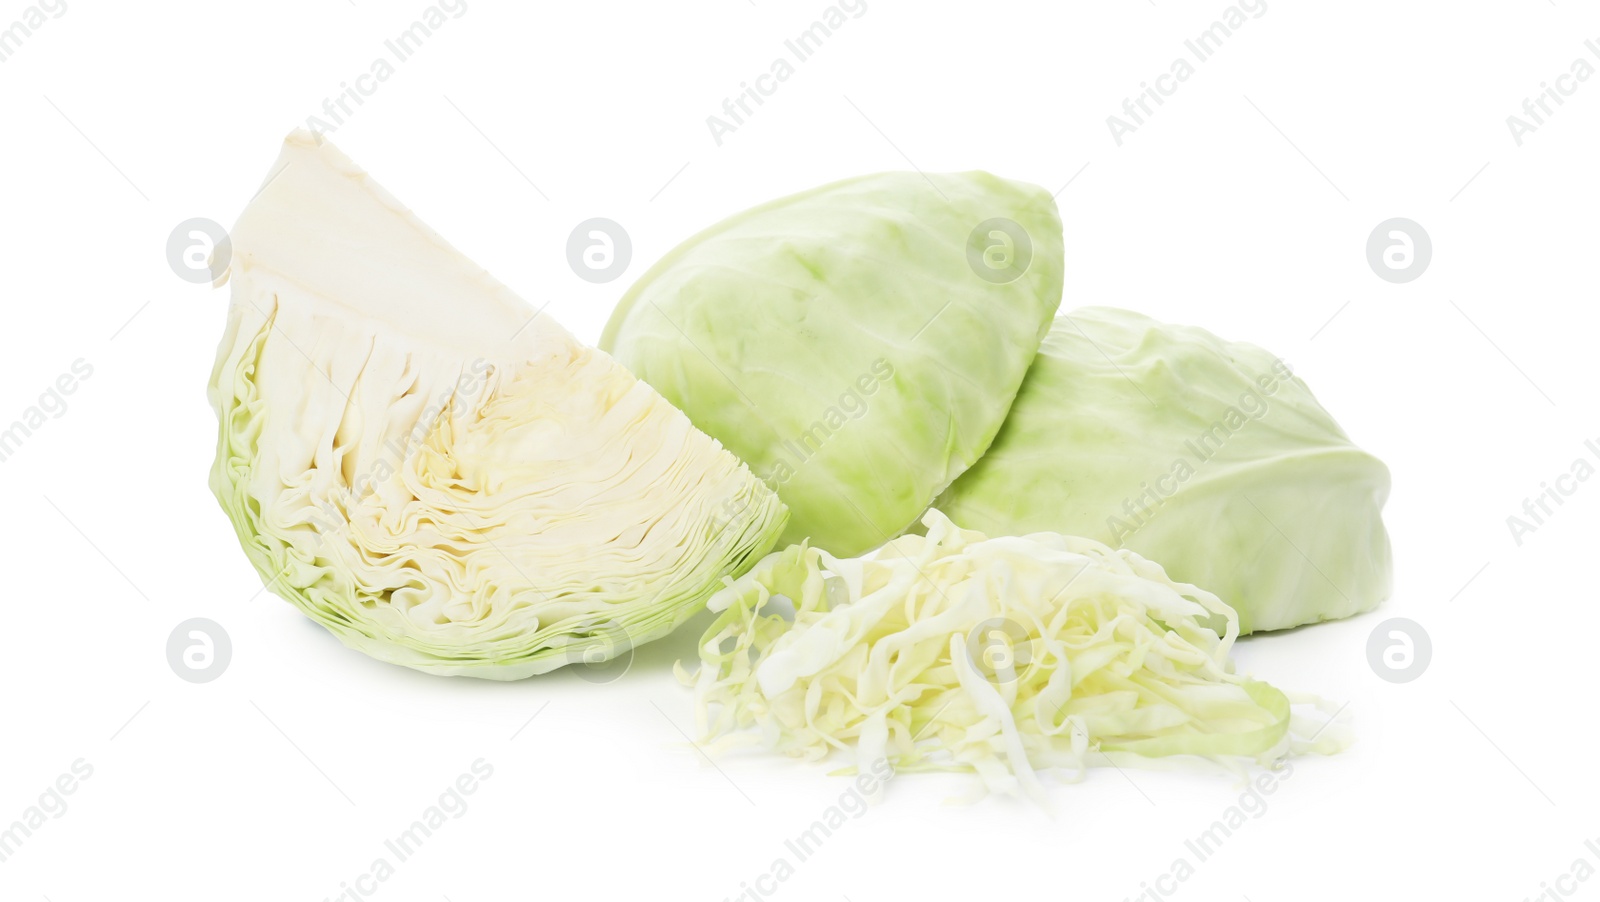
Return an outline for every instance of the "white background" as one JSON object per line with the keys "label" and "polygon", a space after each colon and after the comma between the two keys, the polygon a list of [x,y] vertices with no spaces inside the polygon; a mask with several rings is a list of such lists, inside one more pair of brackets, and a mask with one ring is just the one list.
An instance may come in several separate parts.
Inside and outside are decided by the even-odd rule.
{"label": "white background", "polygon": [[[1396,596],[1373,615],[1240,643],[1240,668],[1279,685],[1349,702],[1360,742],[1337,758],[1300,760],[1269,805],[1176,889],[1182,899],[1530,899],[1570,868],[1600,831],[1594,774],[1595,550],[1600,528],[1600,479],[1587,483],[1519,547],[1505,521],[1600,438],[1594,345],[1600,77],[1586,82],[1519,148],[1505,119],[1600,40],[1600,12],[1581,2],[1283,4],[1249,21],[1120,148],[1105,121],[1222,12],[1226,4],[871,1],[719,148],[704,121],[824,9],[814,2],[496,4],[470,0],[331,137],[454,244],[590,342],[626,283],[676,242],[724,215],[779,195],[868,170],[981,168],[1058,189],[1069,251],[1064,307],[1113,303],[1263,345],[1290,360],[1356,440],[1392,466]],[[94,373],[0,469],[4,578],[0,699],[0,827],[15,818],[79,757],[94,767],[69,804],[0,866],[0,898],[60,902],[111,898],[313,900],[335,897],[476,758],[495,768],[470,805],[377,889],[376,899],[735,898],[846,788],[820,768],[757,755],[706,762],[684,742],[691,706],[669,663],[691,652],[700,621],[640,653],[625,678],[596,686],[565,672],[510,685],[429,677],[352,653],[260,585],[206,486],[216,427],[203,393],[223,323],[227,291],[180,282],[163,258],[168,232],[192,216],[231,224],[268,170],[282,137],[367,68],[425,7],[419,2],[69,3],[0,65],[0,266],[6,301],[0,344],[0,423],[9,424],[80,357]],[[1056,815],[1007,798],[952,808],[963,778],[898,777],[886,803],[847,825],[777,890],[777,899],[1031,898],[1134,899],[1239,795],[1228,777],[1105,770],[1052,791]],[[631,232],[635,261],[621,281],[591,286],[568,269],[563,246],[576,222],[612,217]],[[191,686],[169,670],[164,643],[176,623],[201,615],[227,627],[233,664],[217,682]],[[1434,660],[1419,681],[1395,686],[1368,667],[1366,636],[1389,616],[1414,618],[1432,635]],[[1419,221],[1433,237],[1432,266],[1408,285],[1379,280],[1363,253],[1374,225],[1396,215]],[[1600,900],[1599,879],[1567,887]],[[26,9],[6,0],[0,30]]]}

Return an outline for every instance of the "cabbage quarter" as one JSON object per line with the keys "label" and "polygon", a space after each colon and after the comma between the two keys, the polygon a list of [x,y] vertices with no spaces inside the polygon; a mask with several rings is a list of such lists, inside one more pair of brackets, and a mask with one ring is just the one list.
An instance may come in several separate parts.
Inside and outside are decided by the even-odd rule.
{"label": "cabbage quarter", "polygon": [[782,503],[741,462],[607,354],[586,346],[450,246],[330,144],[302,131],[290,136],[275,166],[231,233],[231,307],[208,393],[221,421],[211,486],[266,584],[349,646],[386,661],[434,673],[511,681],[576,661],[601,662],[670,631],[702,606],[724,577],[742,573],[772,547],[787,520]]}

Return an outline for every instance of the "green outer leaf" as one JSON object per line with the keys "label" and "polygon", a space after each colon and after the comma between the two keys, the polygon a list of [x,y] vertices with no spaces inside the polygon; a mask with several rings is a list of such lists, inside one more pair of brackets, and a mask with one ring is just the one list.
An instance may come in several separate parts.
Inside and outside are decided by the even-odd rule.
{"label": "green outer leaf", "polygon": [[[784,541],[807,539],[838,554],[857,554],[902,533],[948,484],[982,455],[997,432],[1060,301],[1063,260],[1061,225],[1052,197],[1039,187],[974,172],[958,174],[883,173],[842,181],[768,203],[725,220],[682,243],[642,276],[620,300],[600,344],[689,415],[695,425],[721,441],[779,493],[792,512]],[[976,225],[994,217],[1018,222],[1031,238],[1032,261],[1021,277],[1003,285],[981,279],[968,261],[967,243]]]}
{"label": "green outer leaf", "polygon": [[[935,502],[940,509],[971,528],[1004,535],[1051,530],[1089,537],[1160,562],[1174,578],[1213,591],[1238,612],[1242,631],[1274,630],[1366,612],[1387,598],[1391,585],[1391,549],[1380,514],[1391,484],[1385,464],[1354,445],[1299,378],[1275,373],[1276,357],[1255,345],[1224,341],[1199,328],[1163,324],[1137,313],[1109,308],[1087,308],[1063,315],[1048,334],[1004,427],[988,453]],[[1198,439],[1244,404],[1259,377],[1273,380],[1262,413],[1203,445]],[[1178,461],[1187,462],[1193,473],[1179,480]]]}

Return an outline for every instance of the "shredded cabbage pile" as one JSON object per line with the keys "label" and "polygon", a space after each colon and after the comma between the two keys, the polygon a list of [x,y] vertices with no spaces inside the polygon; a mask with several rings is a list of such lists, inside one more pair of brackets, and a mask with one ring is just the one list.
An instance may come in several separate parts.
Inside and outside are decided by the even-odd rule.
{"label": "shredded cabbage pile", "polygon": [[1333,730],[1326,703],[1312,699],[1322,715],[1292,715],[1291,698],[1268,684],[1235,674],[1227,655],[1238,633],[1238,615],[1217,597],[1194,586],[1172,581],[1158,564],[1093,540],[1047,533],[997,538],[959,528],[935,509],[923,516],[927,535],[901,537],[865,558],[839,559],[804,543],[773,554],[712,598],[709,607],[721,612],[700,643],[701,668],[693,680],[699,729],[721,747],[758,744],[813,761],[853,746],[860,771],[885,758],[898,771],[974,771],[991,792],[1035,794],[1041,789],[1036,771],[1051,767],[1075,781],[1092,765],[1132,763],[1173,755],[1198,755],[1238,767],[1272,763],[1294,752],[1334,753],[1349,743],[1343,725]]}

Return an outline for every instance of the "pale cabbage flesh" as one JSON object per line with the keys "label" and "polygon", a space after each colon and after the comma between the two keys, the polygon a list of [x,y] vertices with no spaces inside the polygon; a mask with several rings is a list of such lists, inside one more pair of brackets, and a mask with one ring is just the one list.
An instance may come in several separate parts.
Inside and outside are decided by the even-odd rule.
{"label": "pale cabbage flesh", "polygon": [[1299,701],[1265,683],[1236,674],[1228,656],[1239,629],[1235,613],[1208,591],[1171,580],[1158,564],[1092,540],[1049,533],[994,538],[959,528],[935,509],[925,515],[926,536],[903,536],[864,558],[842,559],[802,544],[770,556],[713,598],[708,606],[721,614],[701,639],[699,671],[692,677],[700,729],[719,746],[757,745],[815,761],[842,750],[863,773],[885,758],[896,771],[948,770],[974,772],[992,792],[1036,794],[1044,768],[1075,779],[1090,767],[1186,755],[1201,756],[1234,767],[1272,764],[1293,753],[1338,751],[1349,737],[1320,701],[1313,710],[1292,711]]}
{"label": "pale cabbage flesh", "polygon": [[786,521],[783,506],[737,459],[606,354],[579,342],[441,239],[332,146],[302,131],[290,137],[273,171],[232,232],[231,307],[208,394],[221,420],[211,485],[266,585],[351,646],[386,661],[441,674],[516,680],[576,660],[599,661],[660,636],[690,616],[726,577],[747,568],[772,546]]}

